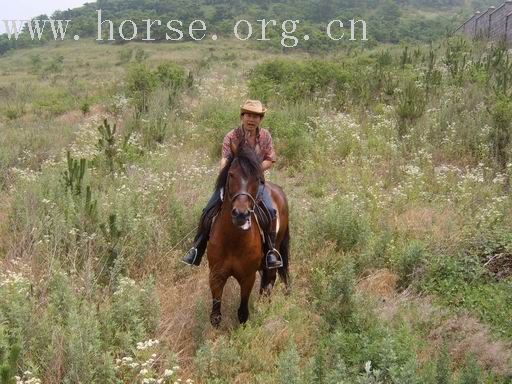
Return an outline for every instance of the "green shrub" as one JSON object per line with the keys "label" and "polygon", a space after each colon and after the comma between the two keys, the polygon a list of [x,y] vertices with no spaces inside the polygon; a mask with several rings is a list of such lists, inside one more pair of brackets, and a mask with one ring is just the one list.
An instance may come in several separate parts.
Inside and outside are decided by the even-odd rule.
{"label": "green shrub", "polygon": [[115,170],[116,163],[120,165],[120,160],[118,154],[118,147],[116,131],[117,127],[115,123],[112,127],[105,118],[102,125],[98,126],[98,132],[100,133],[100,137],[98,140],[97,147],[101,154],[104,155],[104,160],[110,173],[113,174]]}
{"label": "green shrub", "polygon": [[464,78],[465,73],[467,69],[469,60],[469,49],[467,41],[462,38],[458,37],[447,41],[447,45],[445,55],[443,59],[444,64],[446,65],[451,76],[452,80],[455,84],[462,85]]}
{"label": "green shrub", "polygon": [[108,343],[118,351],[123,351],[127,350],[138,342],[148,339],[156,329],[159,320],[159,303],[154,291],[154,282],[149,279],[143,287],[139,287],[134,281],[121,276],[112,296],[112,301],[103,325],[107,331],[106,338]]}
{"label": "green shrub", "polygon": [[119,60],[118,64],[125,64],[130,62],[133,56],[134,48],[123,48],[118,52],[118,56]]}
{"label": "green shrub", "polygon": [[437,359],[435,379],[436,384],[448,384],[452,382],[452,378],[451,359],[449,353],[448,348],[445,344],[439,354]]}
{"label": "green shrub", "polygon": [[15,378],[17,371],[17,367],[18,361],[20,357],[21,351],[21,345],[12,342],[12,338],[5,340],[5,336],[3,334],[3,330],[0,324],[0,384],[16,384],[17,382]]}
{"label": "green shrub", "polygon": [[240,123],[240,118],[238,113],[239,109],[239,105],[232,103],[218,105],[220,104],[212,102],[210,103],[206,103],[198,112],[198,127],[200,135],[206,135],[206,139],[205,142],[208,143],[208,155],[214,159],[220,159],[223,139],[226,134],[232,129],[236,128]]}
{"label": "green shrub", "polygon": [[350,78],[348,72],[338,64],[334,62],[315,60],[301,61],[279,60],[272,60],[259,65],[254,69],[250,76],[249,85],[250,96],[254,98],[258,98],[267,103],[272,100],[283,100],[294,102],[311,98],[318,93],[325,93],[330,90],[340,92],[345,89],[346,85]]}
{"label": "green shrub", "polygon": [[499,171],[503,172],[506,170],[507,164],[510,160],[510,144],[512,140],[512,103],[508,98],[500,97],[495,102],[492,112],[492,117],[493,123],[490,135],[490,143],[495,160],[498,167]]}
{"label": "green shrub", "polygon": [[272,110],[265,119],[262,124],[263,127],[267,127],[271,133],[278,158],[278,162],[279,166],[299,167],[306,161],[311,158],[314,148],[314,137],[308,126],[310,117],[317,115],[314,106],[305,102],[286,104],[278,109]]}
{"label": "green shrub", "polygon": [[84,100],[80,105],[80,109],[84,115],[88,114],[90,111],[90,106],[91,106],[89,101],[88,100]]}
{"label": "green shrub", "polygon": [[398,134],[399,138],[401,138],[407,134],[407,125],[413,122],[424,114],[426,103],[424,92],[418,87],[414,81],[408,80],[405,84],[398,97],[398,104],[396,110],[399,119]]}
{"label": "green shrub", "polygon": [[363,216],[353,206],[350,202],[341,199],[337,199],[326,206],[320,216],[316,221],[315,226],[312,230],[317,238],[334,242],[337,250],[346,252],[352,250],[358,246],[363,244],[369,233],[369,228]]}
{"label": "green shrub", "polygon": [[300,356],[295,345],[292,341],[289,346],[279,355],[278,368],[279,382],[282,384],[301,384]]}
{"label": "green shrub", "polygon": [[482,370],[479,365],[477,361],[473,355],[469,355],[466,359],[465,363],[461,371],[460,376],[458,382],[460,384],[478,384],[483,382],[482,374]]}
{"label": "green shrub", "polygon": [[413,240],[411,243],[406,245],[403,249],[392,256],[391,261],[399,276],[399,282],[400,286],[405,288],[412,282],[417,280],[417,276],[415,275],[420,267],[424,264],[428,255],[424,245],[421,243]]}
{"label": "green shrub", "polygon": [[140,63],[146,60],[149,56],[149,54],[143,49],[139,47],[136,49],[135,50],[134,59],[139,63]]}
{"label": "green shrub", "polygon": [[186,77],[184,68],[176,64],[171,62],[167,62],[159,65],[156,71],[156,75],[161,84],[166,87],[178,88],[182,88],[185,84]]}
{"label": "green shrub", "polygon": [[129,68],[125,82],[129,97],[132,97],[137,113],[140,114],[148,111],[148,103],[151,92],[155,89],[157,81],[155,74],[144,64],[134,64]]}
{"label": "green shrub", "polygon": [[355,280],[353,265],[345,260],[343,265],[339,266],[334,263],[331,266],[323,268],[318,268],[314,270],[312,292],[315,305],[321,313],[327,325],[332,329],[340,324],[344,324],[350,320],[354,310],[354,305],[353,295]]}

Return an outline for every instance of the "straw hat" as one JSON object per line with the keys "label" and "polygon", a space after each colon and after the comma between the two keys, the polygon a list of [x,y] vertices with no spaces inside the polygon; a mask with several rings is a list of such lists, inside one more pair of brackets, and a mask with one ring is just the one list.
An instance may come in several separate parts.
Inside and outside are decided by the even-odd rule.
{"label": "straw hat", "polygon": [[262,117],[264,116],[267,109],[263,107],[261,101],[257,100],[246,100],[244,104],[241,107],[241,114],[246,113],[251,113],[261,115]]}

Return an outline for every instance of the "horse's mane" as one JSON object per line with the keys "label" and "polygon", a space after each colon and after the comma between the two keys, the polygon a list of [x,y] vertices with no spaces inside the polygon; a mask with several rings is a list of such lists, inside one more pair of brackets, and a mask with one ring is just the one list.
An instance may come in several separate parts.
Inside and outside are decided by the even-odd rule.
{"label": "horse's mane", "polygon": [[247,145],[241,144],[238,148],[234,156],[221,171],[216,181],[215,188],[217,190],[225,186],[229,172],[230,167],[236,162],[240,165],[242,171],[246,177],[253,176],[262,181],[264,181],[264,176],[261,164],[255,151],[251,147]]}

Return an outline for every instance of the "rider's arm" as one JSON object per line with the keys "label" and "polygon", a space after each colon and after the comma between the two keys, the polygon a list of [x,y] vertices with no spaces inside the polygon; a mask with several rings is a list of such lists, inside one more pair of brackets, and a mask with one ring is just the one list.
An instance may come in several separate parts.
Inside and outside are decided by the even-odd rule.
{"label": "rider's arm", "polygon": [[274,163],[270,160],[265,160],[263,161],[261,166],[263,171],[265,171],[272,168],[273,164]]}
{"label": "rider's arm", "polygon": [[220,166],[220,170],[222,170],[229,162],[233,157],[232,138],[234,130],[226,134],[223,140],[221,157]]}
{"label": "rider's arm", "polygon": [[273,145],[272,138],[268,130],[264,130],[265,135],[264,140],[260,142],[260,146],[262,150],[263,154],[262,168],[264,172],[265,171],[272,168],[274,162],[276,162],[276,154]]}
{"label": "rider's arm", "polygon": [[220,170],[222,170],[228,163],[230,161],[226,158],[222,158],[220,162]]}

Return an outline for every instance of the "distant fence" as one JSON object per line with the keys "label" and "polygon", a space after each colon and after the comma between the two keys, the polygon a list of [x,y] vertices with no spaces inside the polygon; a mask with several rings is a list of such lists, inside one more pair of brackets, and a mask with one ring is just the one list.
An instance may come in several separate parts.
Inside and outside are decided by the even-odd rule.
{"label": "distant fence", "polygon": [[508,0],[499,7],[490,6],[485,12],[477,12],[460,26],[455,32],[456,33],[463,34],[474,39],[483,39],[493,41],[501,41],[505,42],[510,46],[512,46],[512,0]]}

